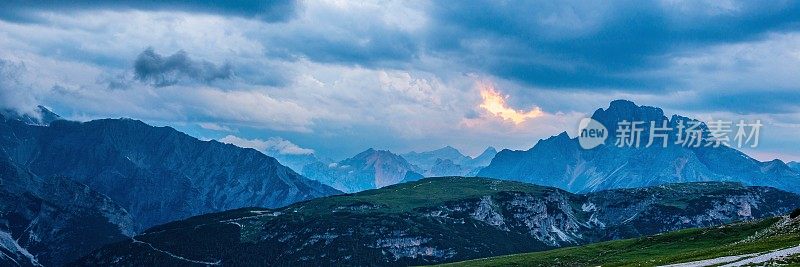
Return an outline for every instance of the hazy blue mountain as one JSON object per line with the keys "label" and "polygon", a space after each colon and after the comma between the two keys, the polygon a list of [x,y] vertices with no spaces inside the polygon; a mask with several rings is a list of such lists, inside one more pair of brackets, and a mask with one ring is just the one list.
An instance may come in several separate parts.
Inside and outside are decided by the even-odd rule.
{"label": "hazy blue mountain", "polygon": [[466,156],[456,149],[450,146],[439,149],[425,152],[412,152],[401,155],[410,163],[422,169],[422,174],[426,177],[449,176],[473,176],[477,173],[479,169],[488,165],[494,157],[497,152],[493,147],[489,147],[477,157],[473,159],[472,157]]}
{"label": "hazy blue mountain", "polygon": [[436,160],[433,166],[423,172],[423,175],[427,177],[453,176],[467,176],[474,168],[454,163],[451,159],[436,159]]}
{"label": "hazy blue mountain", "polygon": [[410,152],[402,155],[407,161],[423,169],[429,169],[434,166],[439,159],[444,160],[449,160],[456,164],[463,165],[472,159],[471,158],[462,154],[460,151],[450,146],[447,146],[442,148],[431,151],[421,152]]}
{"label": "hazy blue mountain", "polygon": [[296,172],[302,174],[302,171],[305,166],[318,163],[327,165],[328,164],[333,163],[333,161],[328,159],[322,159],[318,158],[315,154],[290,154],[270,153],[268,150],[265,154],[269,156],[273,157],[278,160],[281,164],[286,166],[290,168]]}
{"label": "hazy blue mountain", "polygon": [[473,159],[472,160],[470,164],[472,166],[477,166],[481,167],[488,166],[491,162],[498,152],[495,148],[490,146],[479,155]]}
{"label": "hazy blue mountain", "polygon": [[793,161],[790,162],[786,164],[791,168],[796,171],[800,171],[800,163]]}
{"label": "hazy blue mountain", "polygon": [[339,190],[346,192],[356,192],[396,184],[402,181],[412,181],[420,178],[423,176],[418,174],[419,169],[408,162],[402,157],[385,150],[376,150],[371,148],[362,152],[351,158],[346,159],[336,163],[327,164],[320,162],[314,163],[304,166],[302,172],[305,176],[331,186]]}
{"label": "hazy blue mountain", "polygon": [[213,141],[201,141],[169,127],[154,127],[137,120],[125,119],[102,119],[83,123],[61,120],[54,121],[47,127],[35,126],[18,123],[9,125],[1,134],[5,138],[2,149],[9,155],[10,159],[37,176],[44,177],[62,176],[87,185],[94,190],[106,195],[122,206],[134,217],[135,229],[140,230],[154,225],[209,212],[252,206],[278,207],[313,198],[339,193],[334,189],[303,177],[269,157],[253,149],[246,149]]}
{"label": "hazy blue mountain", "polygon": [[[608,109],[598,109],[591,117],[600,122],[611,132],[611,136],[604,145],[588,150],[583,149],[579,146],[577,138],[570,138],[566,132],[540,141],[532,148],[526,151],[503,150],[497,154],[491,164],[478,172],[480,176],[522,181],[561,188],[573,192],[588,192],[614,188],[640,187],[679,182],[710,181],[732,181],[750,185],[770,186],[794,192],[800,192],[800,174],[779,160],[760,162],[735,149],[725,146],[714,148],[713,146],[689,147],[674,144],[676,134],[672,132],[666,149],[659,144],[648,147],[644,147],[648,139],[649,123],[644,124],[643,144],[638,148],[616,146],[614,132],[619,121],[656,121],[659,126],[662,120],[668,120],[671,128],[676,129],[677,122],[691,119],[675,115],[668,119],[659,108],[639,106],[630,101],[618,100],[611,103]],[[701,129],[708,129],[702,124]]]}
{"label": "hazy blue mountain", "polygon": [[273,210],[253,208],[203,215],[151,228],[131,241],[121,242],[107,246],[81,259],[77,265],[185,265],[200,262],[236,266],[396,266],[421,265],[578,245],[607,240],[647,235],[680,229],[711,226],[742,220],[748,220],[785,214],[800,205],[799,195],[767,187],[746,187],[736,183],[686,183],[644,188],[612,190],[579,195],[558,189],[517,182],[480,178],[444,177],[425,179],[352,194],[316,199]]}

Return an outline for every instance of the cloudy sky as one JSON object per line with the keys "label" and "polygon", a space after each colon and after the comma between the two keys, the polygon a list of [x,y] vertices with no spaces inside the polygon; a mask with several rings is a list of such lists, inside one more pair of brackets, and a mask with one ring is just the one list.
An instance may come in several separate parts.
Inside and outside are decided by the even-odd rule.
{"label": "cloudy sky", "polygon": [[581,1],[321,1],[116,1],[98,4],[91,1],[11,1],[0,2],[0,106],[31,113],[37,104],[47,106],[68,119],[83,120],[111,117],[131,117],[156,125],[168,125],[202,139],[222,139],[266,150],[270,149],[293,153],[316,153],[324,157],[344,158],[370,147],[401,152],[426,150],[451,145],[469,154],[477,154],[487,146],[528,150],[538,139],[575,129],[579,119],[615,99],[626,99],[698,119],[761,119],[764,123],[760,147],[746,151],[758,159],[800,160],[800,2],[791,1],[616,1],[600,4]]}

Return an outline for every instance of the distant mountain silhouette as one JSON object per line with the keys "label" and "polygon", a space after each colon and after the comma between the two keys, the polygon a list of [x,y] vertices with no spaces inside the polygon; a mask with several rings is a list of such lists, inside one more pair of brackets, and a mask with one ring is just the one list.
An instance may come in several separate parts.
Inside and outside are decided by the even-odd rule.
{"label": "distant mountain silhouette", "polygon": [[[675,144],[678,121],[689,122],[691,119],[675,115],[668,119],[659,108],[643,106],[638,106],[632,102],[623,100],[612,101],[608,109],[598,109],[591,117],[600,122],[612,133],[604,145],[588,150],[579,147],[577,138],[570,138],[566,132],[540,141],[532,148],[526,151],[504,150],[498,153],[490,165],[480,171],[479,176],[490,177],[528,182],[561,188],[573,192],[587,192],[607,189],[640,187],[679,182],[712,181],[732,181],[750,185],[770,186],[794,192],[800,192],[800,173],[779,160],[760,162],[731,147],[723,146],[716,147],[703,145],[696,147]],[[644,140],[641,147],[616,147],[614,134],[619,122],[624,121],[644,121],[642,139]],[[648,147],[644,146],[649,136],[649,121],[655,121],[660,128],[662,121],[668,121],[668,126],[674,130],[669,133],[668,147],[662,147],[661,143]],[[708,128],[702,123],[699,128],[708,133]]]}
{"label": "distant mountain silhouette", "polygon": [[389,151],[383,150],[377,150],[370,148],[352,157],[336,163],[327,164],[320,162],[313,163],[303,167],[302,173],[306,176],[332,186],[337,189],[347,192],[354,192],[378,188],[399,183],[399,182],[416,180],[422,177],[419,173],[419,168],[407,162],[404,158]]}
{"label": "distant mountain silhouette", "polygon": [[463,155],[460,151],[450,146],[426,152],[412,152],[401,155],[407,160],[422,170],[422,174],[426,177],[449,176],[473,176],[477,173],[479,169],[488,165],[497,153],[496,149],[492,147],[488,147],[487,149],[474,159],[468,156]]}

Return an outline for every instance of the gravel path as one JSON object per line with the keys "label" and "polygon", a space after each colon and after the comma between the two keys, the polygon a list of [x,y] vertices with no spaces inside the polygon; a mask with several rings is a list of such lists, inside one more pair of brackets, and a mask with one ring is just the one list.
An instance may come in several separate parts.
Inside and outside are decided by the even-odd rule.
{"label": "gravel path", "polygon": [[733,262],[741,259],[754,256],[759,254],[748,254],[744,255],[729,256],[716,258],[704,260],[689,262],[676,264],[666,265],[661,266],[663,267],[696,267],[716,265]]}
{"label": "gravel path", "polygon": [[740,266],[748,264],[757,263],[761,263],[766,262],[770,260],[785,257],[791,255],[800,253],[800,245],[798,246],[767,253],[758,256],[727,264],[722,267],[735,266]]}

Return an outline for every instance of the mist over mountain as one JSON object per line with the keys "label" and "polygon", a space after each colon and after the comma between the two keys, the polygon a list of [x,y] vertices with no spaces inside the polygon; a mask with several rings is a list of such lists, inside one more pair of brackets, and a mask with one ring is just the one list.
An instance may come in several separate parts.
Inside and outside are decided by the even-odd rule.
{"label": "mist over mountain", "polygon": [[[317,157],[314,153],[308,154],[290,154],[272,153],[266,152],[266,154],[278,160],[281,164],[290,168],[296,172],[303,174],[303,170],[305,166],[315,164],[322,164],[327,165],[334,162],[333,160]],[[304,176],[308,176],[304,174]]]}
{"label": "mist over mountain", "polygon": [[62,119],[61,117],[43,106],[39,105],[34,112],[36,114],[31,114],[23,113],[17,110],[11,109],[0,109],[0,115],[6,120],[17,120],[27,124],[32,125],[46,126],[56,120]]}
{"label": "mist over mountain", "polygon": [[[641,139],[648,140],[650,126],[649,122],[655,122],[660,128],[662,121],[667,121],[671,130],[666,146],[656,145],[645,147],[646,140],[640,147],[619,147],[615,145],[615,139],[613,135],[598,147],[587,150],[580,147],[577,138],[570,138],[566,132],[540,141],[533,147],[526,151],[502,150],[489,165],[477,174],[481,176],[521,181],[561,188],[573,192],[589,192],[607,189],[640,187],[679,182],[714,181],[731,181],[751,185],[769,186],[794,192],[800,192],[800,173],[779,160],[764,162],[756,160],[733,148],[724,145],[717,147],[702,145],[698,147],[686,146],[676,144],[677,125],[681,122],[695,121],[675,114],[668,119],[659,108],[643,106],[638,106],[632,102],[623,100],[612,101],[608,109],[598,109],[591,117],[601,123],[612,133],[622,121],[644,121]],[[709,130],[705,124],[700,124],[699,128],[707,135]]]}

